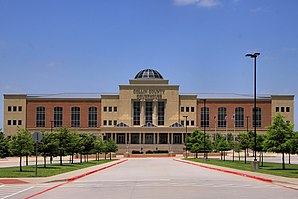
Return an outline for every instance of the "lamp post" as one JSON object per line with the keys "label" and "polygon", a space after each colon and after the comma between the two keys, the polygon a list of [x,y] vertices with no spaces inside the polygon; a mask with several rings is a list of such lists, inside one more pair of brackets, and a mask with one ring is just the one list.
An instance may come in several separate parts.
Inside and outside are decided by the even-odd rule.
{"label": "lamp post", "polygon": [[247,128],[247,134],[248,132],[249,127],[248,126],[249,116],[246,116],[247,122],[246,120]]}
{"label": "lamp post", "polygon": [[253,117],[254,123],[254,154],[253,169],[258,169],[258,162],[256,158],[256,136],[257,138],[256,129],[256,71],[257,73],[256,68],[256,58],[261,54],[259,53],[256,53],[252,54],[246,54],[246,57],[249,57],[254,59],[254,108],[253,115],[254,119]]}
{"label": "lamp post", "polygon": [[203,117],[204,125],[204,159],[207,160],[206,145],[206,99],[203,99],[204,105],[204,119]]}
{"label": "lamp post", "polygon": [[188,116],[183,116],[185,119],[186,135],[185,136],[185,144],[186,148],[185,146],[186,150],[186,158],[188,158],[187,151],[187,123],[188,119],[187,121]]}

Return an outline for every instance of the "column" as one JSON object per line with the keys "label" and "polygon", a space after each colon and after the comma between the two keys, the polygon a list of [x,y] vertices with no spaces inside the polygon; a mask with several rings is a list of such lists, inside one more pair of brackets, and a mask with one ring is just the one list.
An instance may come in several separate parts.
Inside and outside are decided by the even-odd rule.
{"label": "column", "polygon": [[133,143],[131,141],[131,133],[127,133],[129,134],[129,144]]}
{"label": "column", "polygon": [[140,119],[140,124],[142,127],[145,123],[145,101],[141,101],[140,104],[141,108]]}
{"label": "column", "polygon": [[142,144],[142,139],[141,141],[142,137],[141,135],[143,134],[139,133],[139,144]]}
{"label": "column", "polygon": [[159,144],[157,143],[156,142],[156,133],[153,133],[153,144]]}
{"label": "column", "polygon": [[167,144],[171,144],[170,139],[170,133],[167,133]]}
{"label": "column", "polygon": [[141,133],[143,134],[143,142],[141,143],[145,144],[145,133]]}
{"label": "column", "polygon": [[158,115],[157,110],[158,112],[157,107],[157,101],[153,101],[152,106],[153,104],[153,115],[152,116],[153,124],[158,125]]}

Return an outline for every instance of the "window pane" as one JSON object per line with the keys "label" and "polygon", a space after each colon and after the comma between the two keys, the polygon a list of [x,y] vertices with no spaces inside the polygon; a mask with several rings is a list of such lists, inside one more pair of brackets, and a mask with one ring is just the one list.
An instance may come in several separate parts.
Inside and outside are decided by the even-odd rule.
{"label": "window pane", "polygon": [[36,110],[36,127],[45,127],[45,107],[37,107]]}
{"label": "window pane", "polygon": [[224,107],[219,107],[218,110],[218,127],[221,128],[226,127],[226,123],[227,109]]}
{"label": "window pane", "polygon": [[203,106],[201,109],[201,127],[209,127],[209,108],[207,107],[204,108]]}
{"label": "window pane", "polygon": [[164,112],[165,106],[164,102],[158,102],[158,125],[164,125]]}
{"label": "window pane", "polygon": [[140,125],[140,102],[134,102],[133,105],[133,124],[136,125]]}
{"label": "window pane", "polygon": [[62,127],[63,121],[63,108],[61,107],[54,107],[54,127]]}
{"label": "window pane", "polygon": [[152,118],[153,110],[153,103],[151,102],[146,102],[146,106],[145,111],[146,112],[145,115],[145,123],[151,123],[153,122]]}
{"label": "window pane", "polygon": [[80,107],[72,107],[71,112],[71,127],[80,127]]}
{"label": "window pane", "polygon": [[234,123],[235,121],[235,127],[242,128],[240,127],[244,127],[244,108],[240,107],[236,107],[238,108],[235,108],[235,116],[234,121],[235,119]]}
{"label": "window pane", "polygon": [[88,127],[97,127],[97,107],[89,107],[88,114]]}

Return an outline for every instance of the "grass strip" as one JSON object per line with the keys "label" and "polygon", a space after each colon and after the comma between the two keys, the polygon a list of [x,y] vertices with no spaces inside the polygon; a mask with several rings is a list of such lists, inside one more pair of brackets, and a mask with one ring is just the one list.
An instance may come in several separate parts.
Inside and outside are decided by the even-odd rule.
{"label": "grass strip", "polygon": [[253,170],[252,167],[252,162],[248,161],[245,165],[244,161],[238,161],[226,160],[226,161],[215,159],[210,159],[206,160],[199,158],[198,159],[188,158],[187,160],[195,162],[202,163],[219,166],[230,168],[247,171],[267,174],[279,176],[293,178],[298,178],[298,165],[296,164],[286,164],[286,169],[282,169],[281,167],[281,163],[264,162],[264,166],[260,166],[258,170]]}
{"label": "grass strip", "polygon": [[35,176],[35,165],[24,166],[22,167],[23,171],[21,172],[19,171],[19,167],[12,167],[0,168],[0,178],[18,178],[39,177],[47,177],[72,171],[85,168],[102,164],[107,163],[112,161],[114,160],[100,160],[98,161],[94,160],[87,162],[70,164],[68,163],[61,166],[58,164],[47,164],[47,165],[45,169],[43,165],[38,165],[37,172],[38,176]]}

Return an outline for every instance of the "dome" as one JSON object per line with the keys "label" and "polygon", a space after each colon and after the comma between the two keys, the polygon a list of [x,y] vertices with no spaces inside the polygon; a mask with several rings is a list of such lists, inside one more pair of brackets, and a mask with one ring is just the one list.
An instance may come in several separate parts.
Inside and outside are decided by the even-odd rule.
{"label": "dome", "polygon": [[152,69],[147,69],[143,70],[138,73],[137,74],[135,77],[135,79],[163,79],[162,75],[157,71]]}

